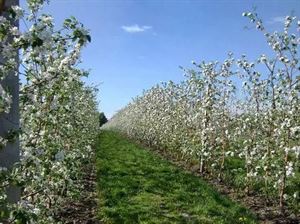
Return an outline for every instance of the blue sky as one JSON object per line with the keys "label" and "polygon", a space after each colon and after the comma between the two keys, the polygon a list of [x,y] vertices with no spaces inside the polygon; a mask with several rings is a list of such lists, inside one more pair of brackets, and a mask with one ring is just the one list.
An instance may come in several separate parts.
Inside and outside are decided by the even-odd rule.
{"label": "blue sky", "polygon": [[[91,31],[92,41],[84,50],[82,55],[83,63],[81,67],[92,70],[86,83],[99,84],[100,91],[98,95],[99,105],[99,110],[104,112],[109,117],[128,103],[134,97],[142,93],[143,89],[147,89],[160,82],[169,80],[178,81],[183,80],[183,73],[179,66],[192,67],[191,60],[198,62],[204,60],[223,60],[230,50],[237,57],[244,53],[253,59],[264,53],[268,52],[268,47],[261,33],[252,28],[245,29],[246,24],[252,26],[247,19],[242,16],[242,12],[251,10],[254,6],[270,31],[282,28],[282,18],[292,12],[299,18],[300,0],[284,0],[276,1],[266,0],[262,1],[238,0],[152,0],[51,0],[50,5],[45,7],[44,11],[53,15],[58,26],[62,23],[63,19],[73,15]],[[24,6],[25,0],[19,0]]]}

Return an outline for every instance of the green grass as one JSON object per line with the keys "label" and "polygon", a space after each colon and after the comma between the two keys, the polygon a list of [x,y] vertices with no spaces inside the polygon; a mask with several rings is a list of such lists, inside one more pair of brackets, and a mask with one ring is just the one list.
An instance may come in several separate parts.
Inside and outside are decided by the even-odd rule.
{"label": "green grass", "polygon": [[239,223],[257,223],[254,217],[249,211],[221,195],[209,185],[199,178],[173,165],[169,162],[162,159],[148,150],[144,149],[115,133],[111,132],[103,132],[99,138],[97,153],[97,164],[99,204],[99,216],[103,223],[126,223],[130,224],[137,223],[198,223],[205,224],[226,223],[230,224]]}

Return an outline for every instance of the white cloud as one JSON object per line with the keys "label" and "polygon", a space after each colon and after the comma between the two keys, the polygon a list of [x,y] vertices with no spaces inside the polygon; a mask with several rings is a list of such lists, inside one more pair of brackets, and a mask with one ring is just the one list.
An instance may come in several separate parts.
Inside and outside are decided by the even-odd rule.
{"label": "white cloud", "polygon": [[135,33],[144,32],[150,29],[152,29],[152,27],[150,26],[140,26],[136,24],[128,26],[122,26],[121,28],[126,32],[131,33]]}
{"label": "white cloud", "polygon": [[268,21],[266,22],[269,24],[281,23],[284,24],[285,22],[285,17],[283,16],[277,16],[279,17],[274,17],[272,18]]}

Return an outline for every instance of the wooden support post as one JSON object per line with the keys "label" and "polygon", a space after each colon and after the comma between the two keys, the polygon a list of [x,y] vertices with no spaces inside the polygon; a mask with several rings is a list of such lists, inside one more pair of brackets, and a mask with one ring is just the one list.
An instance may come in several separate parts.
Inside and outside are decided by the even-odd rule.
{"label": "wooden support post", "polygon": [[[18,68],[16,68],[16,72],[10,72],[4,80],[0,80],[0,84],[5,88],[3,89],[8,89],[8,90],[12,97],[12,103],[10,111],[8,114],[4,113],[0,113],[0,136],[5,137],[10,132],[19,132],[19,77],[17,74]],[[11,169],[15,162],[19,161],[19,139],[17,134],[15,139],[7,144],[4,149],[0,150],[0,167],[6,167],[7,169]],[[20,197],[20,189],[14,186],[11,186],[7,188],[8,201],[12,203],[16,203]],[[0,15],[7,17],[7,13],[4,11],[12,5],[18,5],[20,0],[0,0]],[[5,64],[5,61],[1,55],[1,50],[0,52],[0,62]]]}

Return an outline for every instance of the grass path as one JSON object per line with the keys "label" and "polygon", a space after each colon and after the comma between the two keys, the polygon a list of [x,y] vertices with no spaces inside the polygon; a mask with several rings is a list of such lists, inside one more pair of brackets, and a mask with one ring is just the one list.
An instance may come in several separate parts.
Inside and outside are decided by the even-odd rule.
{"label": "grass path", "polygon": [[196,223],[207,224],[226,223],[230,224],[241,223],[257,223],[249,211],[216,192],[213,188],[197,177],[176,167],[169,162],[160,158],[148,150],[146,150],[115,133],[109,132],[103,132],[100,136],[97,153],[97,178],[99,201],[99,216],[103,223],[126,223],[130,224],[139,223]]}

